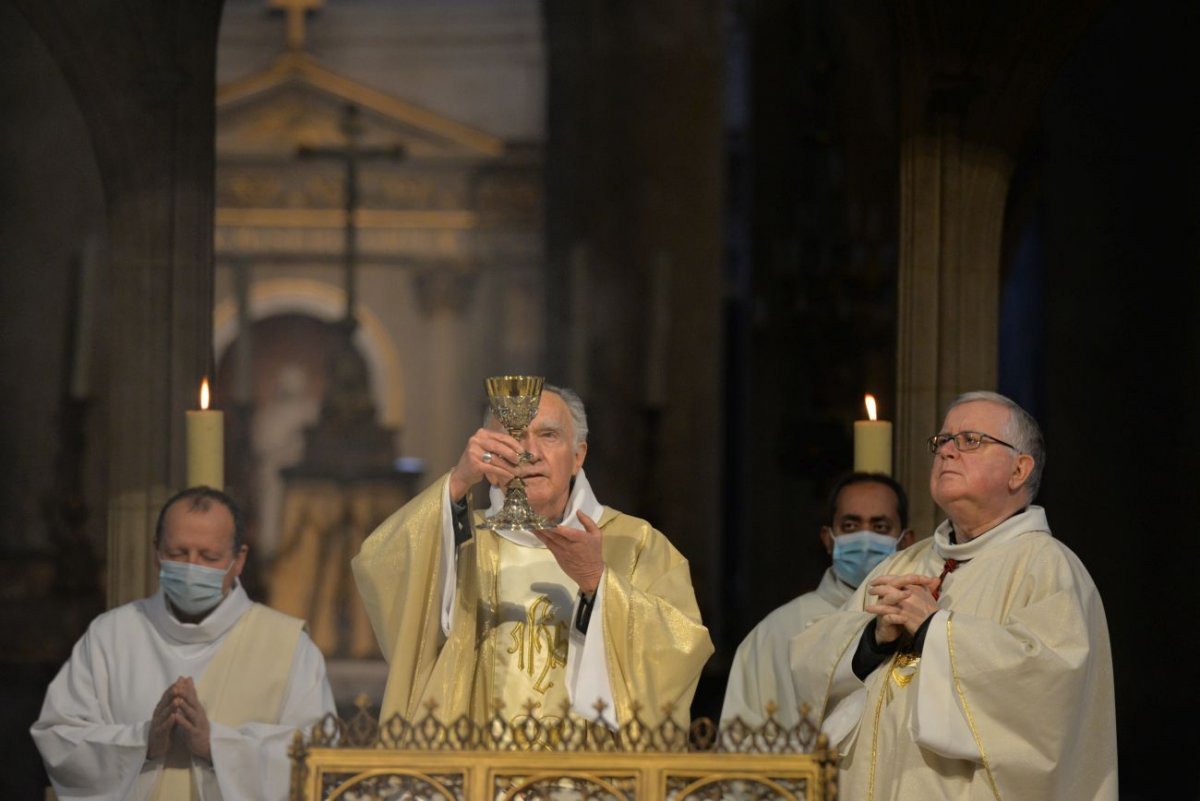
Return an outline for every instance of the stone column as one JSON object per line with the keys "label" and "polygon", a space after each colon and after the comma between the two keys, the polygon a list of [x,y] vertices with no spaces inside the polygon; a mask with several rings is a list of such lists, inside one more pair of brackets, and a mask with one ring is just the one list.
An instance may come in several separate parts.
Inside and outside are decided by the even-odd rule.
{"label": "stone column", "polygon": [[215,60],[221,4],[218,0],[104,0],[82,4],[60,0],[13,0],[48,47],[72,89],[88,127],[106,195],[111,259],[107,390],[109,394],[109,479],[107,597],[110,607],[147,594],[155,588],[151,540],[158,506],[183,480],[184,410],[195,407],[201,377],[212,372],[211,337]]}
{"label": "stone column", "polygon": [[921,533],[932,530],[936,511],[926,489],[930,457],[921,440],[939,429],[941,412],[950,399],[968,388],[995,388],[996,372],[1000,241],[1004,208],[1012,162],[1006,153],[975,148],[962,140],[959,115],[946,111],[926,130],[909,133],[902,142],[897,384],[899,411],[896,432],[896,478],[911,491],[910,524]]}
{"label": "stone column", "polygon": [[[580,380],[573,359],[585,359],[583,382],[591,430],[587,468],[603,502],[646,518],[663,530],[689,559],[703,614],[716,627],[721,606],[718,555],[721,516],[722,432],[720,404],[723,348],[721,246],[722,105],[721,4],[688,0],[651,0],[633,4],[544,4],[549,58],[546,225],[547,233],[547,374]],[[588,312],[581,326],[575,318],[584,304]]]}
{"label": "stone column", "polygon": [[[478,278],[475,274],[448,265],[437,265],[416,270],[412,275],[413,286],[420,310],[426,321],[424,328],[430,364],[434,366],[422,380],[422,388],[427,397],[431,416],[427,423],[434,433],[433,453],[442,454],[453,464],[460,452],[467,433],[479,425],[481,419],[466,429],[455,416],[456,410],[463,408],[460,388],[464,361],[469,350],[464,340],[465,326],[463,316],[471,301]],[[483,398],[482,379],[478,379],[478,397]]]}
{"label": "stone column", "polygon": [[1016,157],[1038,115],[1042,97],[1067,52],[1097,13],[1099,0],[1076,0],[1070,3],[963,4],[937,0],[906,0],[899,8],[901,48],[901,119],[896,458],[897,477],[911,492],[910,524],[920,534],[930,532],[939,516],[926,489],[930,459],[922,439],[937,431],[945,405],[963,390],[996,389],[1001,243],[1010,178]]}

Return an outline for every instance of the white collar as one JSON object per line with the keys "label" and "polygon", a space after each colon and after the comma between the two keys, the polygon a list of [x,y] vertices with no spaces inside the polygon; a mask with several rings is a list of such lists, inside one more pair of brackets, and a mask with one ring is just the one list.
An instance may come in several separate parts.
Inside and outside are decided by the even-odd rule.
{"label": "white collar", "polygon": [[[574,478],[574,485],[571,491],[562,520],[555,525],[568,525],[582,530],[583,525],[576,515],[581,512],[598,523],[603,512],[603,507],[596,498],[582,467]],[[500,530],[495,533],[521,546],[544,548],[546,546],[531,532],[520,530]],[[489,497],[491,504],[487,512],[488,516],[498,513],[504,505],[504,490],[492,485],[489,490]]]}
{"label": "white collar", "polygon": [[252,604],[239,581],[235,581],[234,587],[217,606],[198,623],[185,623],[178,620],[171,610],[161,588],[153,595],[138,602],[157,631],[168,641],[183,644],[201,643],[214,641],[231,629]]}
{"label": "white collar", "polygon": [[1010,517],[994,527],[965,543],[950,543],[950,534],[952,527],[951,521],[947,520],[938,526],[933,535],[933,548],[940,558],[964,561],[973,558],[988,547],[1012,540],[1027,532],[1034,531],[1043,531],[1050,534],[1050,530],[1043,506],[1030,505],[1025,511]]}

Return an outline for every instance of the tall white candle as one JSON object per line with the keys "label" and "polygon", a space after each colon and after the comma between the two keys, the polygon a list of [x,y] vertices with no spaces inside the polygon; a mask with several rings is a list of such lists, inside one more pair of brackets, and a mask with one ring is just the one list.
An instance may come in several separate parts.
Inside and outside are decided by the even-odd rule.
{"label": "tall white candle", "polygon": [[865,399],[869,419],[854,421],[854,470],[858,472],[869,472],[882,473],[890,476],[892,472],[892,425],[891,421],[877,420],[877,412],[875,398],[870,394],[866,394]]}
{"label": "tall white candle", "polygon": [[187,410],[186,415],[187,443],[187,486],[208,486],[217,489],[224,489],[223,412],[208,409],[210,397],[208,381],[206,377],[202,383],[200,393],[200,410]]}

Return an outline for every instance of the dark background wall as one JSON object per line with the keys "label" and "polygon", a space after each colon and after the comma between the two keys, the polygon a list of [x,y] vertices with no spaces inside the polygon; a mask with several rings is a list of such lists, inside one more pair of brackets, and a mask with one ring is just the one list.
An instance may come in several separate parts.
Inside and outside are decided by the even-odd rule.
{"label": "dark background wall", "polygon": [[728,659],[747,628],[779,604],[816,586],[829,560],[816,534],[824,519],[828,489],[840,473],[852,468],[852,422],[865,417],[864,392],[876,395],[884,418],[895,416],[896,243],[898,210],[897,42],[894,20],[883,3],[838,3],[767,0],[740,6],[734,19],[748,64],[744,79],[731,70],[728,92],[745,92],[745,130],[732,129],[726,159],[730,167],[729,228],[744,220],[746,238],[726,241],[730,292],[728,371],[737,378],[727,384],[731,458],[726,467],[737,496],[731,497],[725,541],[734,633],[721,657]]}
{"label": "dark background wall", "polygon": [[[1054,530],[1085,562],[1104,598],[1113,646],[1118,712],[1122,799],[1197,798],[1200,784],[1189,764],[1194,737],[1171,738],[1164,732],[1194,719],[1200,710],[1200,693],[1185,689],[1187,673],[1199,655],[1195,638],[1185,632],[1193,608],[1191,578],[1198,549],[1189,510],[1197,495],[1194,463],[1200,440],[1195,411],[1200,340],[1196,310],[1200,261],[1200,129],[1192,112],[1200,101],[1193,53],[1200,33],[1200,13],[1194,4],[1118,2],[1104,15],[1071,56],[1045,100],[1039,128],[1030,141],[1011,204],[1029,211],[1021,217],[1034,243],[1025,256],[1035,262],[1033,292],[1042,313],[1029,321],[1043,332],[1024,373],[1048,436],[1049,457],[1043,498]],[[1007,379],[1016,387],[1022,379],[1019,373]]]}
{"label": "dark background wall", "polygon": [[[92,507],[103,506],[105,468],[98,451],[74,452],[67,432],[86,430],[93,445],[102,442],[104,413],[97,405],[70,401],[66,396],[71,373],[71,326],[77,312],[81,233],[102,234],[105,224],[100,179],[85,124],[66,83],[41,41],[14,7],[0,1],[0,141],[0,421],[0,450],[4,463],[0,494],[0,627],[4,633],[0,653],[0,762],[0,795],[19,800],[41,798],[45,781],[28,729],[38,713],[45,688],[90,618],[103,609],[102,578],[96,571],[104,548],[102,517],[73,538],[61,524],[67,491],[77,478]],[[59,569],[55,565],[76,566],[83,572]],[[102,275],[92,294],[103,293]]]}

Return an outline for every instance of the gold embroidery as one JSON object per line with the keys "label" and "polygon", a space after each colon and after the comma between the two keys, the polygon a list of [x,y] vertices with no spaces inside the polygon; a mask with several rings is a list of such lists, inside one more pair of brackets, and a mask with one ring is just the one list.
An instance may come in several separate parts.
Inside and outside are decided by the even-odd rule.
{"label": "gold embroidery", "polygon": [[879,698],[875,708],[873,725],[868,783],[868,790],[867,801],[873,801],[876,775],[876,768],[878,756],[878,739],[880,722],[882,711],[886,703],[891,703],[891,686],[886,677],[881,680],[883,685],[879,691]]}
{"label": "gold embroidery", "polygon": [[911,652],[897,652],[893,657],[882,680],[882,685],[879,690],[879,695],[874,714],[870,761],[868,777],[868,801],[872,801],[874,797],[880,721],[884,707],[891,704],[893,697],[892,680],[900,688],[906,688],[915,676],[921,657]]}
{"label": "gold embroidery", "polygon": [[902,652],[897,654],[893,662],[890,673],[892,679],[898,687],[903,688],[907,687],[916,675],[921,656],[911,653]]}
{"label": "gold embroidery", "polygon": [[544,695],[555,683],[547,678],[552,669],[566,665],[568,634],[566,623],[556,620],[550,598],[542,595],[527,609],[526,620],[515,625],[511,633],[512,642],[506,653],[517,655],[517,669],[534,677],[539,656],[545,652],[541,668],[533,685],[534,690]]}
{"label": "gold embroidery", "polygon": [[946,626],[946,632],[950,663],[955,689],[965,714],[970,729],[979,749],[986,775],[994,797],[1000,801],[1000,796],[997,784],[972,713],[963,690],[959,674],[954,646],[952,623],[952,615],[947,617]]}

